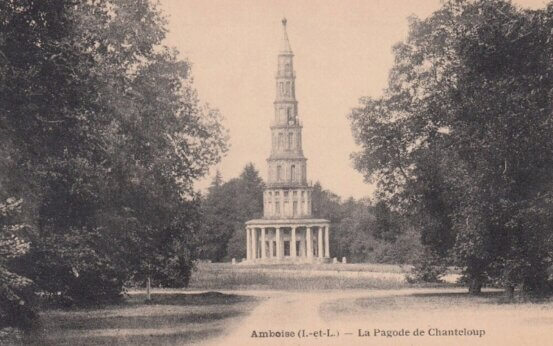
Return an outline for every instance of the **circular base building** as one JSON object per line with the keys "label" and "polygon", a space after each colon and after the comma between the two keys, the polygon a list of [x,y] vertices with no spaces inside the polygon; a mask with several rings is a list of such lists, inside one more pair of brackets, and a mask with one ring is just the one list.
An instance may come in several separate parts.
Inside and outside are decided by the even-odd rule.
{"label": "circular base building", "polygon": [[324,219],[257,219],[246,222],[247,242],[247,260],[257,263],[306,263],[323,262],[329,258],[329,221]]}
{"label": "circular base building", "polygon": [[283,37],[282,46],[278,56],[278,67],[276,77],[276,96],[274,104],[274,118],[271,128],[271,154],[267,160],[268,168],[267,186],[264,192],[264,213],[262,219],[246,221],[247,245],[247,263],[300,263],[321,262],[330,257],[329,250],[329,233],[330,221],[323,219],[312,218],[312,188],[307,182],[307,160],[303,154],[302,143],[302,126],[298,116],[298,103],[295,96],[295,73],[293,67],[293,57],[286,30],[286,19],[282,19]]}

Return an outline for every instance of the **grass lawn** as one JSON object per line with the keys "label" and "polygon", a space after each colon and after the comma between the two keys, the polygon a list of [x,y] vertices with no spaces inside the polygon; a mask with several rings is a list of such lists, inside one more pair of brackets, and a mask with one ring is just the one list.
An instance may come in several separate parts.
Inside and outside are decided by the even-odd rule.
{"label": "grass lawn", "polygon": [[[23,340],[24,344],[39,345],[169,345],[199,343],[221,335],[233,329],[262,299],[251,296],[216,293],[174,292],[167,290],[152,295],[153,302],[146,305],[144,294],[129,295],[122,303],[91,308],[47,309],[40,313],[41,328]],[[377,290],[399,289],[421,287],[452,287],[452,284],[426,285],[409,285],[404,279],[405,272],[410,269],[399,266],[371,264],[255,265],[232,265],[228,263],[200,263],[192,276],[188,290],[214,291],[219,290],[287,290],[302,293],[325,290],[341,291],[350,289]],[[408,301],[395,301],[389,299],[380,301],[337,301],[322,307],[325,316],[337,316],[345,310],[349,316],[362,315],[375,309],[403,305]],[[423,304],[422,310],[437,304],[448,304],[431,298],[428,307]],[[425,299],[418,297],[417,307]],[[396,299],[414,299],[402,297]]]}
{"label": "grass lawn", "polygon": [[325,304],[321,309],[322,315],[336,317],[342,315],[355,316],[372,314],[371,315],[384,311],[389,312],[395,311],[398,313],[411,310],[432,311],[437,311],[447,307],[459,307],[475,309],[500,304],[503,300],[503,292],[485,292],[478,296],[471,296],[464,292],[460,293],[415,293],[410,295],[400,296],[373,297],[338,300]]}
{"label": "grass lawn", "polygon": [[228,263],[199,263],[191,278],[189,288],[203,290],[231,289],[238,290],[296,290],[301,291],[355,289],[395,289],[411,287],[451,287],[451,284],[410,285],[405,280],[405,275],[411,268],[396,265],[376,264],[316,264],[238,265],[232,265]]}
{"label": "grass lawn", "polygon": [[153,302],[146,305],[144,295],[131,295],[121,304],[95,308],[62,310],[47,310],[41,313],[42,329],[23,340],[25,344],[40,345],[166,345],[189,344],[217,336],[236,323],[258,304],[259,298],[209,292],[201,294],[152,294]]}
{"label": "grass lawn", "polygon": [[486,290],[482,294],[474,296],[470,295],[466,292],[444,293],[437,292],[417,293],[406,295],[379,297],[373,297],[339,300],[328,303],[321,309],[324,314],[333,315],[338,315],[342,314],[353,315],[373,314],[382,311],[406,311],[415,309],[427,312],[440,310],[445,307],[449,308],[476,309],[495,309],[502,310],[511,308],[516,309],[530,308],[549,309],[553,312],[553,298],[548,298],[533,300],[521,299],[520,297],[511,301],[507,301],[504,296],[504,292],[500,290]]}
{"label": "grass lawn", "polygon": [[[426,331],[427,335],[422,338],[378,338],[379,344],[420,344],[443,345],[447,344],[464,345],[540,345],[551,344],[551,333],[553,326],[553,299],[546,299],[532,302],[521,300],[508,303],[503,299],[503,292],[485,292],[479,296],[471,296],[465,292],[445,293],[435,290],[435,292],[379,297],[375,296],[336,300],[327,302],[319,307],[319,312],[329,324],[349,328],[356,334],[358,329],[368,330],[374,337],[375,329],[386,330],[397,330],[404,329],[412,331],[418,329]],[[439,336],[437,331],[451,332],[456,330],[478,330],[484,336],[459,336],[455,337]]]}
{"label": "grass lawn", "polygon": [[[334,264],[332,263],[315,263],[311,264],[261,264],[238,266],[244,268],[267,269],[283,269],[306,270],[342,271],[378,272],[393,273],[406,273],[410,271],[412,267],[411,265],[380,264],[376,263],[349,263],[345,264],[339,263]],[[226,267],[231,265],[227,263],[211,263],[208,265]],[[205,263],[200,264],[205,266]]]}

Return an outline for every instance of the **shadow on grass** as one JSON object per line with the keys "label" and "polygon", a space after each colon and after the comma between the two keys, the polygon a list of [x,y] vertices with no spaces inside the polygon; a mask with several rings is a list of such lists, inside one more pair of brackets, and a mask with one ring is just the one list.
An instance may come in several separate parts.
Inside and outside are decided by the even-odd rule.
{"label": "shadow on grass", "polygon": [[433,292],[429,293],[414,293],[406,295],[395,295],[380,297],[365,297],[335,300],[324,305],[320,308],[323,314],[363,314],[380,311],[389,311],[387,312],[410,310],[427,311],[440,310],[447,306],[452,307],[469,307],[476,308],[479,306],[488,306],[500,303],[502,298],[502,292],[483,292],[479,295],[471,295],[466,292]]}
{"label": "shadow on grass", "polygon": [[[181,305],[204,306],[204,305],[233,304],[257,300],[254,297],[248,296],[229,294],[225,294],[218,292],[205,292],[207,293],[193,294],[151,294],[152,300],[149,304],[166,305]],[[127,299],[129,304],[144,303],[145,295],[133,295]]]}
{"label": "shadow on grass", "polygon": [[441,299],[439,298],[456,299],[464,299],[473,297],[474,298],[497,298],[501,296],[503,292],[496,291],[491,292],[483,292],[477,295],[471,295],[466,292],[457,292],[435,293],[414,293],[408,296],[414,297],[425,298],[434,298]]}
{"label": "shadow on grass", "polygon": [[91,318],[78,316],[80,317],[69,316],[58,318],[56,324],[60,330],[86,330],[111,329],[137,329],[146,327],[151,328],[165,328],[170,327],[176,324],[195,323],[204,323],[211,322],[241,315],[243,312],[236,310],[229,310],[220,312],[190,313],[185,314],[179,313],[175,313],[159,315],[141,316],[100,316]]}
{"label": "shadow on grass", "polygon": [[257,304],[258,298],[246,296],[222,294],[216,291],[199,294],[152,294],[152,301],[145,304],[145,295],[135,295],[128,297],[121,303],[115,305],[68,309],[59,309],[46,311],[41,314],[42,327],[26,337],[24,344],[39,345],[163,345],[186,344],[198,340],[219,335],[223,332],[224,328],[232,318],[243,316]]}
{"label": "shadow on grass", "polygon": [[323,315],[365,314],[380,311],[385,311],[389,312],[410,310],[423,311],[437,311],[448,307],[452,309],[461,308],[476,309],[487,309],[495,305],[513,305],[529,303],[540,303],[549,304],[553,302],[550,298],[530,299],[523,297],[519,297],[512,300],[506,299],[502,291],[486,291],[476,295],[472,295],[467,292],[440,292],[414,293],[406,295],[396,295],[380,297],[365,297],[337,300],[324,304],[320,310]]}
{"label": "shadow on grass", "polygon": [[538,296],[526,295],[519,292],[512,298],[506,297],[504,291],[488,291],[473,295],[472,295],[467,292],[443,293],[416,293],[411,295],[411,297],[417,297],[422,299],[443,300],[447,300],[451,302],[464,302],[477,301],[482,304],[519,304],[534,303],[538,304],[543,303],[548,303],[552,301],[551,297],[547,296]]}
{"label": "shadow on grass", "polygon": [[151,301],[146,301],[146,293],[142,294],[124,295],[122,299],[107,303],[105,302],[95,304],[73,305],[56,304],[49,302],[41,304],[44,310],[75,311],[88,311],[101,309],[107,311],[120,309],[126,307],[148,304],[167,305],[177,305],[202,306],[224,304],[232,304],[255,301],[257,298],[249,296],[229,294],[225,294],[218,292],[212,291],[208,292],[195,294],[189,293],[179,293],[159,294],[155,293],[151,294]]}
{"label": "shadow on grass", "polygon": [[436,309],[440,309],[444,306],[452,305],[465,306],[469,305],[496,304],[502,299],[502,292],[484,292],[479,295],[471,295],[466,292],[437,292],[435,293],[415,293],[407,295],[380,297],[375,297],[359,298],[355,300],[355,304],[365,308],[378,309],[406,309],[416,307],[431,310]]}
{"label": "shadow on grass", "polygon": [[191,331],[170,333],[151,335],[127,335],[99,336],[89,335],[55,340],[43,338],[25,341],[25,345],[57,346],[60,345],[184,345],[220,335],[224,330],[220,328],[214,328],[209,330]]}

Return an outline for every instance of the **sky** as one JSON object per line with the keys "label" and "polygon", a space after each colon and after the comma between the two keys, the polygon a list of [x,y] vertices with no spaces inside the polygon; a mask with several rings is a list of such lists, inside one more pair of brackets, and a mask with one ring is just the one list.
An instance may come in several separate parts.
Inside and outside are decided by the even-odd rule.
{"label": "sky", "polygon": [[[303,123],[303,153],[308,159],[308,180],[321,182],[322,186],[345,198],[352,197],[356,198],[371,197],[375,186],[364,182],[363,175],[354,169],[349,155],[359,149],[354,142],[347,114],[359,104],[359,98],[366,96],[379,97],[387,84],[388,72],[393,63],[392,46],[407,37],[409,16],[425,18],[440,7],[440,0],[208,0],[160,0],[161,8],[168,19],[166,45],[177,48],[182,57],[191,61],[194,84],[202,102],[220,110],[230,135],[230,149],[221,162],[210,171],[209,175],[197,183],[197,189],[206,189],[217,168],[225,181],[238,176],[247,163],[252,162],[266,181],[267,174],[266,160],[270,152],[270,123],[274,115],[275,78],[278,52],[282,36],[282,17],[288,18],[287,30],[294,56],[294,66],[296,73],[296,97],[299,103],[299,117]],[[524,7],[537,8],[545,6],[546,0],[519,0],[514,2]]]}

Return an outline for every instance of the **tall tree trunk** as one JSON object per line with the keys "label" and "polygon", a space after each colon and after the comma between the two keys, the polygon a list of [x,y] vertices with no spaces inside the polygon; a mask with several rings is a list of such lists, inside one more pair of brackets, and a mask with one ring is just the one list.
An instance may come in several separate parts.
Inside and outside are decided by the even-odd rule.
{"label": "tall tree trunk", "polygon": [[515,286],[513,285],[507,285],[505,288],[505,298],[509,300],[512,300],[514,298],[514,294]]}
{"label": "tall tree trunk", "polygon": [[149,276],[148,275],[147,282],[146,292],[147,296],[147,301],[151,301],[151,291],[150,293],[151,287],[151,281]]}
{"label": "tall tree trunk", "polygon": [[469,288],[469,294],[474,295],[479,295],[481,292],[482,285],[482,281],[480,277],[474,277],[470,279]]}

